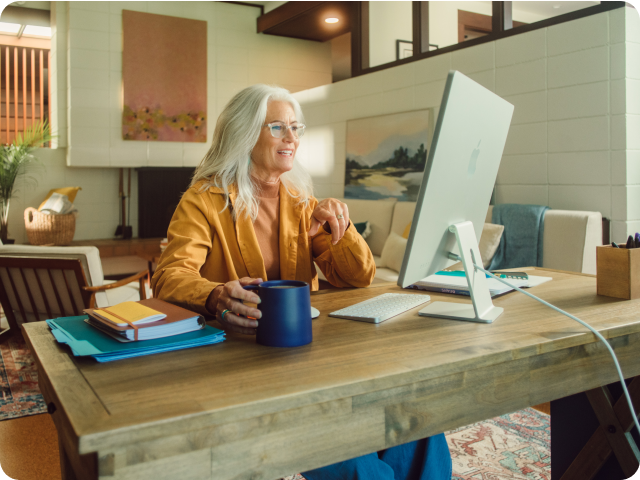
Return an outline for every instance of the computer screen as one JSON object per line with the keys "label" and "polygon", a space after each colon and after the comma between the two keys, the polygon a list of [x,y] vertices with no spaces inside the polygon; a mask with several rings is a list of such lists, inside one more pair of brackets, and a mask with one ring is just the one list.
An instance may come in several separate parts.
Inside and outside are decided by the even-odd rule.
{"label": "computer screen", "polygon": [[451,71],[448,76],[416,206],[398,283],[403,288],[453,264],[448,254],[457,251],[455,234],[448,230],[450,226],[466,221],[472,222],[477,241],[479,241],[498,171],[509,129],[514,106],[458,71]]}

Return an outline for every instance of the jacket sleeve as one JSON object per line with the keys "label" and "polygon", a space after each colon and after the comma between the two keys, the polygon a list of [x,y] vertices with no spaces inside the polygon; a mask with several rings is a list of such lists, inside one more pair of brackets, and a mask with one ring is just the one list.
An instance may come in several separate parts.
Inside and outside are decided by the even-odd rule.
{"label": "jacket sleeve", "polygon": [[152,279],[152,286],[154,294],[157,298],[205,315],[215,315],[206,309],[206,300],[213,289],[220,284],[203,278],[200,274],[200,269],[205,262],[210,251],[215,230],[212,226],[212,210],[206,201],[205,197],[192,187],[184,194],[175,211],[168,229],[168,244],[161,257],[155,273]]}
{"label": "jacket sleeve", "polygon": [[312,239],[312,245],[314,261],[318,265],[329,282],[336,287],[367,287],[372,283],[376,270],[373,256],[367,244],[351,222],[342,239],[334,246],[331,241],[331,235],[321,227],[318,232]]}

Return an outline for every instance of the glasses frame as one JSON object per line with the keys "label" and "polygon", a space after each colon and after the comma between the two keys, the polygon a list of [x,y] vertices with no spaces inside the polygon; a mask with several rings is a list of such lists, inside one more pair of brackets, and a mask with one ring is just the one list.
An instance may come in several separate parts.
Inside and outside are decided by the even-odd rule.
{"label": "glasses frame", "polygon": [[[302,124],[289,125],[279,122],[274,122],[263,125],[263,127],[268,127],[271,135],[274,138],[285,138],[288,130],[290,130],[294,138],[298,139],[304,136],[304,132],[306,128],[306,125]],[[272,128],[274,126],[280,126],[285,128],[284,133],[279,137],[274,135]],[[302,132],[300,135],[292,130],[292,127],[302,128]]]}

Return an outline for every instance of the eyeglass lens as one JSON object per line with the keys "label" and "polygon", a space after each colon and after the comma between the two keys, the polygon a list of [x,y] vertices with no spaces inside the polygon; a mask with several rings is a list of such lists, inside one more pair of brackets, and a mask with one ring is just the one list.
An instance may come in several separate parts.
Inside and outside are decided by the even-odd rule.
{"label": "eyeglass lens", "polygon": [[269,124],[270,130],[273,137],[278,138],[283,138],[286,134],[287,129],[291,129],[293,136],[297,138],[301,137],[304,133],[305,127],[304,125],[293,125],[289,126],[282,124]]}

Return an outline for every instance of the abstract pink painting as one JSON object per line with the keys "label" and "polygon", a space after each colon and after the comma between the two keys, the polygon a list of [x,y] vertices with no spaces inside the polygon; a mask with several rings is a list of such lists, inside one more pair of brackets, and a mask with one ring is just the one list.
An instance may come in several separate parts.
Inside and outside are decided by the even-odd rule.
{"label": "abstract pink painting", "polygon": [[207,70],[207,23],[203,21],[123,10],[123,41],[122,70],[124,101],[123,120],[123,139],[128,140],[194,142],[206,142]]}

